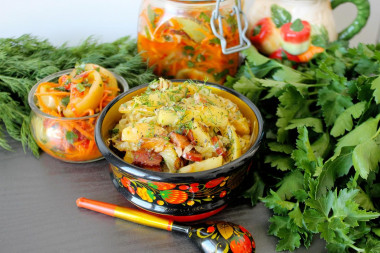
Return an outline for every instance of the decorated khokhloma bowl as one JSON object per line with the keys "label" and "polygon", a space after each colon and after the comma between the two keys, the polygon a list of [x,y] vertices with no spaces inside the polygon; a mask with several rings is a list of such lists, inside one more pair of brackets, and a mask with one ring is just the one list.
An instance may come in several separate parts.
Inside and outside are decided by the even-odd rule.
{"label": "decorated khokhloma bowl", "polygon": [[[96,127],[95,136],[97,145],[100,151],[110,164],[110,173],[113,184],[124,197],[138,207],[155,214],[162,215],[177,221],[190,221],[202,219],[217,213],[227,206],[230,201],[238,196],[253,183],[251,175],[254,154],[258,150],[263,133],[263,120],[259,110],[249,99],[235,91],[223,86],[206,82],[205,85],[211,89],[213,93],[228,99],[235,103],[246,118],[251,120],[251,132],[254,136],[249,149],[237,159],[214,169],[191,173],[172,173],[152,171],[138,167],[125,161],[120,157],[108,146],[107,141],[110,137],[111,131],[123,116],[118,110],[120,105],[145,91],[148,85],[138,86],[120,95],[104,108],[99,117]],[[171,80],[175,82],[183,82],[186,80]]]}

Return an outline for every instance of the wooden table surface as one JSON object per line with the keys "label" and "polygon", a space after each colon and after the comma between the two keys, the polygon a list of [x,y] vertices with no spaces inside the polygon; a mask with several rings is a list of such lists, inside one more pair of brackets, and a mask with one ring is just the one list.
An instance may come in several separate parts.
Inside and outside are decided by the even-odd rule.
{"label": "wooden table surface", "polygon": [[[59,161],[44,153],[37,160],[30,152],[24,153],[20,144],[11,140],[14,152],[0,150],[0,252],[10,253],[17,252],[87,252],[91,253],[104,252],[111,253],[124,252],[156,252],[175,253],[200,252],[184,235],[147,227],[111,217],[88,210],[77,208],[75,201],[78,197],[84,197],[128,207],[133,207],[116,189],[111,182],[108,170],[108,164],[105,160],[84,164],[72,164]],[[223,211],[208,219],[227,221],[242,225],[249,230],[255,239],[258,253],[275,252],[275,246],[277,239],[267,234],[271,212],[261,204],[252,208],[249,204],[242,200],[238,200],[238,204],[232,204]],[[308,251],[304,247],[295,252],[325,252],[325,243],[317,235]]]}

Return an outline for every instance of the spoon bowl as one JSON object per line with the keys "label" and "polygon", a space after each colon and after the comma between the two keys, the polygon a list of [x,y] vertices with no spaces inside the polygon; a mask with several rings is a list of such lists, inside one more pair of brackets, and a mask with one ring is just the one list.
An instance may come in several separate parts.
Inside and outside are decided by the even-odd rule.
{"label": "spoon bowl", "polygon": [[83,197],[76,200],[77,206],[129,221],[140,224],[166,230],[179,232],[187,234],[191,241],[197,245],[203,252],[211,253],[242,252],[251,253],[255,252],[255,243],[251,234],[243,227],[233,223],[222,221],[207,221],[198,223],[191,225],[184,225],[175,223],[173,220],[163,218],[138,210],[119,206],[107,203],[84,198]]}

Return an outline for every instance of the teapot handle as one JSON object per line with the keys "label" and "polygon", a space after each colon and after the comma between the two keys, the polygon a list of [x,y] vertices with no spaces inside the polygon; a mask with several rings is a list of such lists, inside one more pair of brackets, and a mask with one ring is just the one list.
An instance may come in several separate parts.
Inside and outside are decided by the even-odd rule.
{"label": "teapot handle", "polygon": [[338,34],[338,38],[344,40],[349,40],[355,35],[360,32],[360,31],[366,24],[370,14],[370,6],[368,0],[331,0],[331,5],[332,9],[334,9],[341,4],[349,2],[353,3],[356,6],[357,10],[357,15],[354,21],[346,28]]}

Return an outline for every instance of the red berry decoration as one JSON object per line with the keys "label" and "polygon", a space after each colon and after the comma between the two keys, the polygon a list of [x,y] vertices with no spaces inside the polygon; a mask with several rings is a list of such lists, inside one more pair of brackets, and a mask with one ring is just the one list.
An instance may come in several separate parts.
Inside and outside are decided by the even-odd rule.
{"label": "red berry decoration", "polygon": [[190,185],[189,192],[194,193],[198,192],[199,190],[198,185],[199,187],[199,183],[193,183],[191,184]]}
{"label": "red berry decoration", "polygon": [[207,233],[211,233],[210,234],[214,232],[215,231],[215,227],[213,226],[209,226],[207,229]]}
{"label": "red berry decoration", "polygon": [[188,198],[188,196],[186,192],[178,190],[166,190],[161,192],[160,193],[161,197],[167,202],[171,204],[180,204],[185,202]]}
{"label": "red berry decoration", "polygon": [[175,188],[176,186],[176,184],[160,182],[152,182],[149,184],[153,186],[152,187],[156,189],[161,191],[165,190],[169,190]]}
{"label": "red berry decoration", "polygon": [[134,195],[135,194],[135,190],[131,185],[131,181],[126,177],[122,177],[121,180],[121,182],[125,188],[126,187],[129,191],[130,193]]}
{"label": "red berry decoration", "polygon": [[124,187],[126,187],[130,186],[130,180],[126,177],[122,177],[121,180],[120,180]]}
{"label": "red berry decoration", "polygon": [[220,194],[221,199],[222,198],[226,196],[226,191],[222,191]]}
{"label": "red berry decoration", "polygon": [[230,244],[231,251],[234,253],[251,253],[253,249],[251,241],[247,235],[243,235],[245,236],[237,236]]}
{"label": "red berry decoration", "polygon": [[199,190],[199,188],[197,187],[190,187],[189,190],[189,192],[194,193],[198,192]]}
{"label": "red berry decoration", "polygon": [[214,179],[206,183],[205,186],[207,188],[213,188],[219,185],[225,178],[226,177],[219,177],[221,178]]}
{"label": "red berry decoration", "polygon": [[189,189],[189,186],[185,185],[182,185],[180,186],[179,187],[180,190],[185,190]]}

